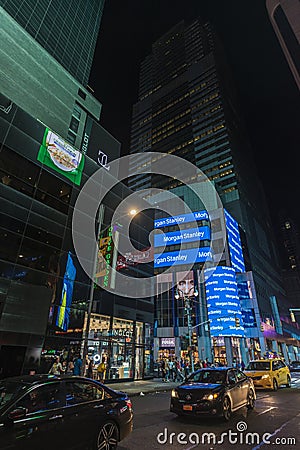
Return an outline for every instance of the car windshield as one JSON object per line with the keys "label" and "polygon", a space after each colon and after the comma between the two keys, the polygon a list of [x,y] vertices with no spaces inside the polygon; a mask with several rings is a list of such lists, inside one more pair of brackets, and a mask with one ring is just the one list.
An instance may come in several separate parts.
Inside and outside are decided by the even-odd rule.
{"label": "car windshield", "polygon": [[4,405],[17,396],[20,391],[26,387],[25,385],[15,382],[11,382],[7,381],[3,380],[5,381],[0,381],[0,410]]}
{"label": "car windshield", "polygon": [[225,377],[226,373],[225,371],[211,370],[201,370],[201,371],[193,373],[188,379],[189,382],[207,383],[216,384],[221,384],[225,382]]}
{"label": "car windshield", "polygon": [[268,361],[251,361],[248,365],[245,370],[256,371],[269,371],[270,369],[270,362]]}

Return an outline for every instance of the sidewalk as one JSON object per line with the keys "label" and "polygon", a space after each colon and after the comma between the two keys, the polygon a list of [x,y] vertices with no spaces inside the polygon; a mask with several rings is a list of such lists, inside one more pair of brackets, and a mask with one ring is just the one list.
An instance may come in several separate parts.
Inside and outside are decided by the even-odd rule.
{"label": "sidewalk", "polygon": [[106,385],[114,390],[126,392],[130,397],[137,396],[149,393],[165,391],[169,391],[180,384],[180,382],[162,382],[160,377],[148,380],[143,380],[127,382],[113,383],[107,383]]}

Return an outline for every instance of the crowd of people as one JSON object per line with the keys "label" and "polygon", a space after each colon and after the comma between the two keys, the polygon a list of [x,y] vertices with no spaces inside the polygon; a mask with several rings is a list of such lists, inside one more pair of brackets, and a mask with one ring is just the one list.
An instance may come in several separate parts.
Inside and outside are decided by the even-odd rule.
{"label": "crowd of people", "polygon": [[[189,358],[167,357],[163,357],[157,360],[158,375],[164,382],[174,381],[175,382],[179,381],[183,381],[192,371],[191,363]],[[207,357],[205,360],[196,359],[194,363],[194,370],[210,367],[221,367],[224,365],[220,362],[211,363]],[[244,371],[245,365],[242,360],[239,364],[236,360],[233,363],[233,367],[241,368]]]}
{"label": "crowd of people", "polygon": [[106,361],[104,357],[102,359],[100,363],[96,366],[95,365],[93,359],[86,356],[85,365],[83,365],[83,361],[80,354],[76,354],[73,358],[68,361],[66,360],[61,361],[59,356],[56,356],[54,361],[50,368],[48,373],[52,375],[56,375],[77,376],[83,375],[91,379],[95,378],[103,382],[105,377],[106,367]]}

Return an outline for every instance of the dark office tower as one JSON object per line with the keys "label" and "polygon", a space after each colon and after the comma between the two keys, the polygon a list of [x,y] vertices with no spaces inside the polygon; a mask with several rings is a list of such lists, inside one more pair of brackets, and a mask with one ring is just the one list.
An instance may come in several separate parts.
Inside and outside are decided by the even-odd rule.
{"label": "dark office tower", "polygon": [[284,252],[284,265],[286,269],[290,269],[300,274],[300,241],[299,232],[296,223],[287,215],[280,214],[280,221],[281,239],[283,244]]}
{"label": "dark office tower", "polygon": [[300,25],[299,27],[300,19],[300,4],[299,0],[267,0],[266,4],[272,25],[279,41],[288,63],[295,79],[298,88],[300,89]]}
{"label": "dark office tower", "polygon": [[[131,140],[131,153],[153,151],[164,152],[179,156],[190,161],[203,171],[215,185],[225,207],[240,224],[245,231],[250,251],[250,258],[255,277],[261,310],[267,314],[270,309],[269,296],[274,295],[281,297],[283,293],[277,269],[277,254],[272,238],[272,230],[263,191],[257,177],[249,141],[242,122],[234,87],[222,46],[211,25],[196,18],[191,24],[179,23],[153,44],[152,51],[141,64],[138,101],[133,108]],[[165,180],[161,177],[141,174],[132,176],[129,181],[129,186],[135,190],[151,187],[171,188],[176,187],[176,180]],[[130,174],[143,163],[146,154],[132,159]]]}
{"label": "dark office tower", "polygon": [[77,80],[83,85],[86,86],[88,82],[101,20],[105,0],[70,0],[66,1],[56,0],[0,0],[0,5],[51,55]]}

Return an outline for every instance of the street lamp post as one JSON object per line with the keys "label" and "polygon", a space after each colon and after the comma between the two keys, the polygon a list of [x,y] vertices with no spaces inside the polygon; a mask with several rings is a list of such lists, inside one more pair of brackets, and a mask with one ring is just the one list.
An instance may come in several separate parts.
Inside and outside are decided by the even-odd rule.
{"label": "street lamp post", "polygon": [[[187,295],[185,295],[184,291],[179,288],[177,288],[177,292],[174,297],[178,300],[180,297],[183,298],[184,302],[185,311],[187,315],[188,334],[189,344],[189,352],[191,364],[192,372],[194,372],[194,360],[192,346],[192,331],[195,326],[194,327],[192,326],[191,313],[192,309],[191,300],[191,296]],[[198,296],[198,292],[195,290],[193,294],[195,298],[196,297]],[[190,288],[189,292],[190,291],[195,288]]]}

